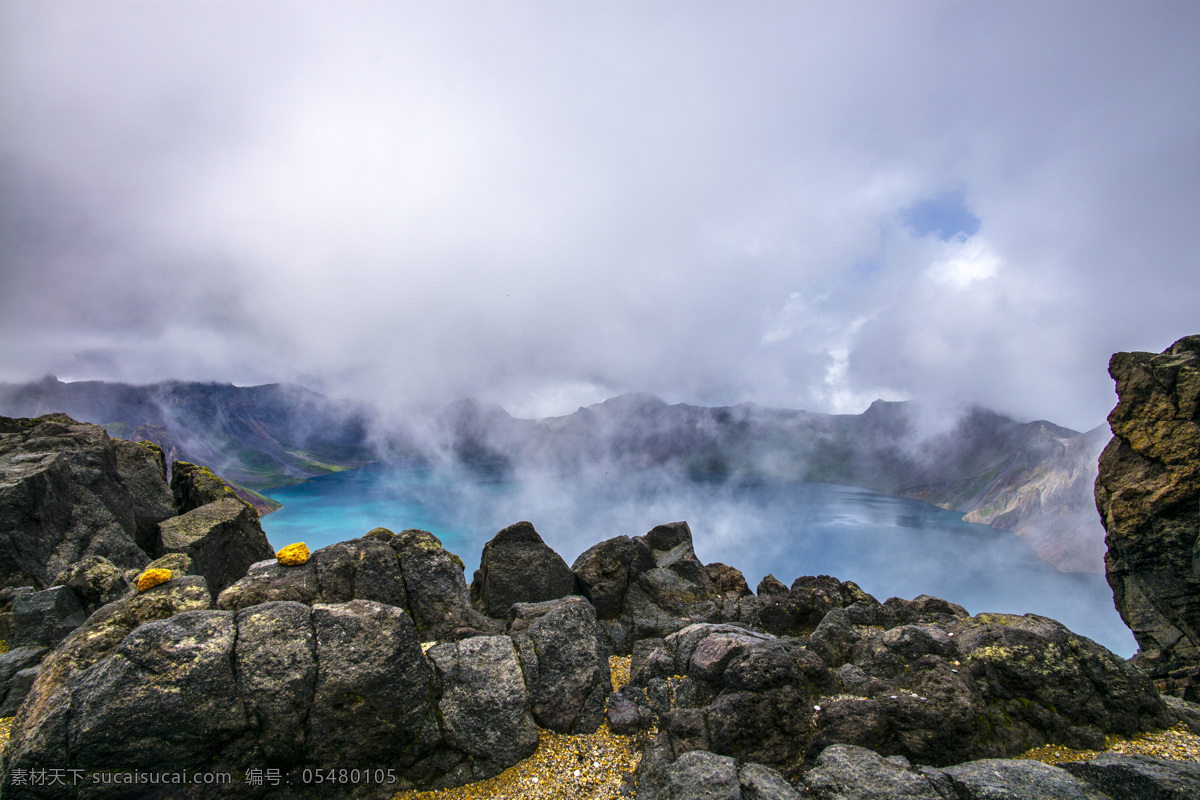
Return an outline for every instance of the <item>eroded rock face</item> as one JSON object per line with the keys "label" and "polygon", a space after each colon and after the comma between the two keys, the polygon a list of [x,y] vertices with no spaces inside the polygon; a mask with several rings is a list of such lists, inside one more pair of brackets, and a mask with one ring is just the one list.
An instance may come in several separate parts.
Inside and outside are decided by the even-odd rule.
{"label": "eroded rock face", "polygon": [[118,439],[111,439],[117,458],[118,468],[134,501],[134,518],[136,529],[136,543],[147,554],[153,554],[158,531],[158,523],[179,513],[166,480],[166,460],[162,450],[156,444],[146,441],[135,442]]}
{"label": "eroded rock face", "polygon": [[158,555],[184,553],[192,560],[194,572],[205,577],[214,596],[244,576],[251,565],[274,555],[253,508],[235,497],[227,497],[198,507],[159,524]]}
{"label": "eroded rock face", "polygon": [[503,633],[503,623],[488,618],[471,608],[461,560],[444,548],[436,537],[425,531],[407,530],[398,535],[379,527],[361,538],[330,545],[313,552],[303,565],[282,565],[273,558],[252,564],[244,577],[224,590],[217,599],[218,608],[236,610],[267,602],[286,600],[308,604],[346,602],[353,599],[371,600],[409,610],[422,641],[440,641]]}
{"label": "eroded rock face", "polygon": [[[410,615],[396,606],[365,600],[311,605],[282,600],[233,611],[205,609],[209,596],[201,577],[188,577],[105,606],[43,663],[38,679],[15,721],[0,789],[11,791],[14,771],[49,763],[67,763],[90,773],[105,770],[243,772],[249,768],[278,768],[297,786],[305,769],[391,769],[396,783],[305,787],[302,797],[389,797],[399,788],[457,784],[491,776],[532,753],[539,739],[516,646],[509,636],[483,636],[437,645],[425,657]],[[171,797],[263,797],[271,791],[236,781],[226,786],[184,788]],[[22,787],[26,797],[58,797],[52,787]]]}
{"label": "eroded rock face", "polygon": [[1011,756],[1048,742],[1084,749],[1103,748],[1105,733],[1126,734],[1169,726],[1174,718],[1145,676],[1119,657],[1049,619],[1034,616],[988,615],[961,617],[945,613],[930,599],[916,605],[926,609],[915,622],[886,629],[849,623],[849,609],[833,608],[812,636],[825,631],[828,647],[815,650],[795,640],[727,625],[697,624],[662,639],[646,639],[635,644],[630,683],[619,699],[636,707],[622,709],[632,727],[643,712],[659,715],[658,747],[676,757],[694,748],[768,765],[796,779],[829,744],[854,744],[928,765],[947,766],[971,759]]}
{"label": "eroded rock face", "polygon": [[611,678],[608,661],[608,649],[596,622],[595,610],[584,598],[575,596],[536,604],[515,604],[512,609],[513,617],[507,628],[521,656],[524,676],[534,716],[540,726],[562,733],[593,733],[600,725],[604,716],[605,702],[611,691]]}
{"label": "eroded rock face", "polygon": [[580,555],[572,567],[584,594],[596,607],[601,627],[614,654],[629,654],[638,640],[667,636],[692,624],[732,622],[747,625],[757,624],[760,601],[750,593],[741,572],[720,562],[705,566],[695,555],[690,528],[685,521],[657,526],[641,537],[620,536],[597,544]]}
{"label": "eroded rock face", "polygon": [[182,514],[223,499],[238,498],[233,489],[206,467],[183,461],[174,461],[171,466],[170,490],[174,506]]}
{"label": "eroded rock face", "polygon": [[491,618],[505,619],[514,603],[535,603],[561,598],[576,592],[575,577],[563,559],[544,542],[531,523],[522,521],[501,530],[484,546],[479,567],[471,585],[471,598],[476,608]]}
{"label": "eroded rock face", "polygon": [[409,609],[424,640],[457,640],[474,636],[500,633],[503,626],[471,607],[469,592],[464,576],[464,564],[458,556],[445,549],[437,537],[427,531],[408,529],[387,540],[396,553],[405,579]]}
{"label": "eroded rock face", "polygon": [[123,570],[141,568],[150,560],[139,546],[138,519],[147,512],[131,493],[122,472],[122,459],[102,427],[79,423],[60,413],[33,419],[0,418],[0,585],[47,587],[62,570],[89,555],[103,556]]}
{"label": "eroded rock face", "polygon": [[1163,690],[1196,700],[1200,677],[1200,335],[1181,339],[1162,353],[1116,353],[1109,367],[1120,401],[1108,417],[1114,436],[1100,457],[1095,500],[1107,533],[1106,569],[1118,611],[1132,630],[1141,648],[1135,663],[1152,674]]}

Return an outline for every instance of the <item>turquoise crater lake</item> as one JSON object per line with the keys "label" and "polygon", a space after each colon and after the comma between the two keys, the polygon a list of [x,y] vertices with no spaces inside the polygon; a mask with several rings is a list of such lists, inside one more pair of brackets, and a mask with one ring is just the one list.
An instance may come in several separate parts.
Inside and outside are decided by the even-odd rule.
{"label": "turquoise crater lake", "polygon": [[788,585],[799,575],[827,574],[855,582],[879,599],[930,594],[961,604],[970,612],[1034,613],[1051,617],[1127,658],[1136,650],[1135,640],[1114,609],[1111,591],[1102,575],[1058,573],[1011,534],[961,520],[961,515],[914,501],[849,487],[748,476],[694,475],[662,470],[565,476],[538,473],[515,475],[485,466],[434,467],[416,463],[379,463],[267,492],[284,508],[263,518],[263,526],[274,548],[302,540],[312,549],[360,536],[375,527],[426,529],[465,561],[469,583],[483,546],[501,527],[526,519],[569,564],[586,548],[613,535],[640,535],[659,523],[688,520],[698,556],[705,563],[720,561],[741,569],[752,589],[769,572]]}

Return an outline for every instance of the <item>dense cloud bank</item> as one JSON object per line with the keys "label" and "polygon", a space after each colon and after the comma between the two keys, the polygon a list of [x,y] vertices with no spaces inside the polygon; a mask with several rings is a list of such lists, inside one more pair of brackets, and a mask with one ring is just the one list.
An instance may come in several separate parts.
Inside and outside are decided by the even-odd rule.
{"label": "dense cloud bank", "polygon": [[1116,349],[1159,349],[1195,316],[1194,282],[1200,14],[1193,5],[989,4],[707,4],[702,10],[667,4],[602,6],[377,4],[95,6],[14,2],[0,20],[0,88],[6,124],[0,138],[0,334],[6,343],[0,378],[27,381],[50,371],[71,379],[289,381],[385,403],[482,395],[520,416],[545,417],[634,389],[706,406],[741,402],[859,413],[875,398],[976,402],[1025,419],[1048,418],[1081,430],[1097,426],[1113,400],[1102,367]]}

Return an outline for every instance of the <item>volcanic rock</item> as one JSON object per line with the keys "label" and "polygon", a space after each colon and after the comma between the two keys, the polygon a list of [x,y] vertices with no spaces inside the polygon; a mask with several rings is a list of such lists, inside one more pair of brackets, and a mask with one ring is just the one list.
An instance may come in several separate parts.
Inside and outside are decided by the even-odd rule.
{"label": "volcanic rock", "polygon": [[[187,771],[246,773],[250,768],[275,767],[296,786],[305,774],[342,769],[351,755],[355,769],[391,771],[397,782],[307,786],[296,797],[389,797],[399,788],[457,784],[493,775],[532,753],[539,741],[517,651],[510,636],[483,636],[432,646],[426,659],[410,616],[397,606],[362,600],[310,606],[285,600],[234,611],[187,609],[188,597],[201,606],[210,597],[200,577],[187,577],[105,606],[42,664],[41,673],[15,720],[0,789],[11,792],[15,777],[42,763],[69,763],[92,774],[119,767],[137,772]],[[172,798],[267,796],[269,790],[238,783],[181,788]],[[22,785],[23,797],[58,797],[53,787]],[[149,618],[171,609],[180,611],[158,621]]]}
{"label": "volcanic rock", "polygon": [[260,525],[257,513],[249,506],[235,497],[227,497],[196,508],[159,524],[158,554],[182,553],[191,558],[195,573],[204,576],[214,597],[221,591],[244,576],[251,565],[265,559],[273,558],[274,554]]}
{"label": "volcanic rock", "polygon": [[442,717],[446,746],[464,754],[446,783],[460,783],[490,777],[511,764],[532,754],[538,744],[538,730],[530,712],[520,662],[512,640],[506,636],[479,636],[456,642],[449,642],[433,646],[428,652],[429,661],[434,665],[440,692],[437,709]]}
{"label": "volcanic rock", "polygon": [[138,511],[142,504],[136,503],[121,471],[122,461],[103,428],[79,423],[60,413],[32,419],[0,418],[0,585],[47,587],[61,571],[87,555],[104,556],[122,570],[142,568],[150,559],[138,545]]}
{"label": "volcanic rock", "polygon": [[136,529],[135,542],[148,556],[153,554],[158,532],[157,524],[179,513],[167,482],[166,462],[162,449],[152,442],[144,441],[135,442],[118,439],[111,439],[116,456],[118,469],[133,500],[133,510]]}
{"label": "volcanic rock", "polygon": [[535,604],[514,604],[508,630],[521,657],[523,673],[534,717],[540,726],[561,733],[593,733],[600,725],[604,716],[605,702],[612,690],[606,643],[597,625],[595,609],[583,597],[567,597]]}
{"label": "volcanic rock", "polygon": [[1104,753],[1094,759],[1063,764],[1063,768],[1077,778],[1093,784],[1113,800],[1187,800],[1200,796],[1200,764],[1160,759],[1143,756],[1132,756]]}
{"label": "volcanic rock", "polygon": [[469,590],[464,577],[464,566],[460,557],[445,549],[437,537],[427,531],[408,529],[386,540],[398,556],[407,591],[408,608],[423,640],[455,640],[477,635],[501,634],[503,626],[471,607]]}
{"label": "volcanic rock", "polygon": [[238,499],[233,489],[207,467],[184,461],[174,461],[171,465],[170,492],[178,514],[183,514],[219,500],[228,499]]}
{"label": "volcanic rock", "polygon": [[130,588],[121,571],[107,559],[101,556],[93,555],[84,558],[65,569],[56,576],[54,583],[69,588],[76,596],[87,614],[91,614],[101,606],[123,596]]}
{"label": "volcanic rock", "polygon": [[471,586],[471,599],[476,608],[492,618],[505,619],[514,603],[534,603],[561,598],[576,593],[575,576],[560,556],[545,544],[530,522],[521,521],[501,530],[484,546],[480,564]]}
{"label": "volcanic rock", "polygon": [[1110,361],[1109,372],[1115,381],[1119,402],[1108,417],[1114,436],[1101,455],[1096,486],[1096,503],[1107,533],[1106,571],[1118,611],[1133,632],[1141,649],[1134,662],[1151,674],[1162,689],[1189,700],[1200,699],[1200,548],[1197,537],[1200,529],[1200,336],[1187,336],[1160,354],[1116,353]]}
{"label": "volcanic rock", "polygon": [[12,642],[14,646],[40,646],[54,648],[72,631],[84,623],[87,615],[74,592],[66,586],[57,586],[43,591],[22,594],[13,599],[14,616]]}

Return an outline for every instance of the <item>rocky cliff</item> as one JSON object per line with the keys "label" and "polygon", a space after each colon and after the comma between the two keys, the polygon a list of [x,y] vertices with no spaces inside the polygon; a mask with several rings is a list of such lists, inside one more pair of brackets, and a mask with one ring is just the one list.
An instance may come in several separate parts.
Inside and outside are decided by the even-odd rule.
{"label": "rocky cliff", "polygon": [[1114,435],[1100,458],[1094,497],[1107,533],[1107,576],[1119,611],[1141,645],[1134,662],[1151,674],[1163,689],[1193,700],[1200,689],[1200,336],[1185,336],[1162,353],[1116,353],[1109,367],[1120,400],[1108,418]]}

